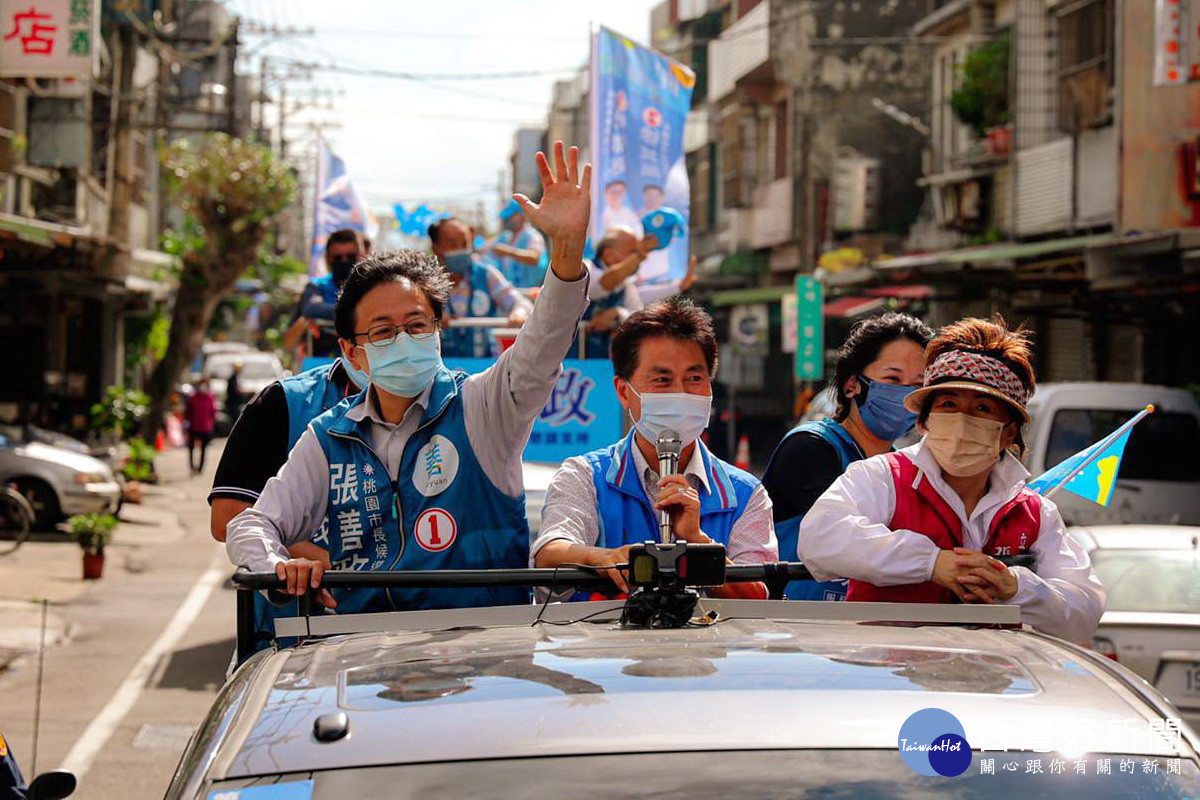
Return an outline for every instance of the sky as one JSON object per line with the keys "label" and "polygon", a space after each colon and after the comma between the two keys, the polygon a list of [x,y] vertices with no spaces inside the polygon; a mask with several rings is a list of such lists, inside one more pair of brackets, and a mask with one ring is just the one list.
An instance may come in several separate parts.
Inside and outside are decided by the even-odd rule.
{"label": "sky", "polygon": [[[317,71],[311,84],[298,80],[287,83],[292,97],[328,90],[339,92],[330,110],[298,111],[290,119],[341,123],[324,134],[337,153],[344,158],[351,176],[375,208],[389,209],[394,202],[473,207],[480,199],[495,209],[500,170],[506,170],[516,128],[524,124],[544,126],[553,83],[588,61],[588,23],[609,27],[643,43],[648,39],[650,10],[657,0],[499,0],[227,0],[227,6],[244,19],[281,28],[316,28],[316,34],[284,37],[269,41],[260,36],[243,36],[243,53],[251,53],[243,67],[258,72],[261,55],[275,62],[294,60],[424,74],[470,74],[521,71],[555,71],[532,77],[479,80],[418,81]],[[299,126],[291,129],[293,151],[311,147],[312,133]]]}

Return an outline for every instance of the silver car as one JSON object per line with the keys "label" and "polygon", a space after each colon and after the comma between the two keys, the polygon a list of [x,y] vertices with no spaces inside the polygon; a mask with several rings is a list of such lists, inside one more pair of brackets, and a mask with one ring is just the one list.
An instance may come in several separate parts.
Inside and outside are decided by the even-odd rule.
{"label": "silver car", "polygon": [[104,463],[86,454],[22,438],[20,429],[5,427],[0,430],[0,484],[12,484],[26,496],[34,510],[38,527],[51,527],[67,516],[85,513],[110,513],[116,510],[121,491],[111,468]]}
{"label": "silver car", "polygon": [[[293,648],[259,652],[232,676],[184,753],[166,798],[325,798],[802,797],[952,797],[1185,798],[1200,785],[1198,740],[1161,695],[1120,665],[1081,647],[1021,628],[1016,607],[701,600],[701,610],[718,613],[717,623],[672,630],[625,629],[618,624],[621,602],[600,602],[347,616],[332,615],[287,621],[279,633],[325,635]],[[926,752],[941,736],[959,761],[953,778],[935,774]],[[924,723],[930,708],[962,730],[969,750]],[[921,774],[908,761],[925,758]]]}
{"label": "silver car", "polygon": [[1200,729],[1200,527],[1151,525],[1114,525],[1071,528],[1071,532],[1090,552],[1092,563],[1107,592],[1107,610],[1102,619],[1094,641],[1095,648],[1144,678],[1170,699],[1193,727]]}

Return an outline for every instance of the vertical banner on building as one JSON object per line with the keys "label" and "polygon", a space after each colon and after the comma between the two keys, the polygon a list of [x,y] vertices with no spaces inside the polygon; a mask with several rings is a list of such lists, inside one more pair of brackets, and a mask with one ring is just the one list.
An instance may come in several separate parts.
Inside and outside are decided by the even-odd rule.
{"label": "vertical banner on building", "polygon": [[316,277],[326,273],[324,258],[325,243],[329,235],[339,229],[353,229],[372,239],[378,235],[378,223],[365,200],[351,182],[342,159],[332,152],[322,137],[318,144],[314,208],[313,234],[309,274]]}
{"label": "vertical banner on building", "polygon": [[640,285],[664,284],[684,277],[689,259],[687,232],[690,204],[690,190],[684,155],[683,134],[696,76],[688,67],[602,27],[593,35],[591,69],[590,117],[591,123],[591,159],[595,169],[590,240],[597,242],[607,228],[623,226],[642,234],[642,219],[655,210],[675,209],[682,217],[682,230],[671,234],[668,247],[652,252],[638,271]]}
{"label": "vertical banner on building", "polygon": [[799,275],[796,279],[797,310],[796,314],[798,339],[795,354],[795,375],[797,379],[809,381],[822,379],[824,375],[824,346],[823,287],[811,275]]}
{"label": "vertical banner on building", "polygon": [[0,8],[0,77],[67,78],[84,79],[92,76],[98,63],[99,21],[100,12],[98,0],[29,0],[25,2],[5,2]]}

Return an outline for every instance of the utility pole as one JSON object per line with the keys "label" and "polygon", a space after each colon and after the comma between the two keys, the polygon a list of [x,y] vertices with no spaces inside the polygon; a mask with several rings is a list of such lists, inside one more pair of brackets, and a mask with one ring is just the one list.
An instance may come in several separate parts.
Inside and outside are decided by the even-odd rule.
{"label": "utility pole", "polygon": [[113,69],[112,105],[110,138],[111,146],[107,177],[108,217],[106,229],[107,235],[114,246],[113,258],[108,267],[111,276],[116,277],[124,271],[130,247],[129,236],[130,206],[133,200],[131,175],[132,137],[136,100],[133,95],[133,74],[138,45],[136,31],[130,26],[117,26],[112,37]]}

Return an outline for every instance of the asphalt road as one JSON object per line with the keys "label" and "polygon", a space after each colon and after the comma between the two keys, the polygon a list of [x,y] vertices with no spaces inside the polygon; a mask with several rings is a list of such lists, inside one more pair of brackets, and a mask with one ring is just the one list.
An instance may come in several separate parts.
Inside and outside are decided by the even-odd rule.
{"label": "asphalt road", "polygon": [[219,447],[210,452],[205,476],[189,477],[183,452],[161,455],[159,467],[165,481],[150,491],[143,506],[131,508],[108,550],[104,578],[86,584],[77,578],[81,553],[73,543],[48,537],[24,546],[13,556],[0,558],[0,596],[8,613],[0,614],[0,653],[8,640],[9,650],[0,665],[0,729],[20,759],[28,780],[33,774],[33,739],[40,607],[28,602],[29,597],[51,597],[48,616],[51,639],[61,635],[64,640],[46,650],[42,691],[37,770],[67,765],[81,776],[75,797],[84,800],[132,800],[162,797],[189,736],[202,720],[222,683],[233,647],[234,594],[228,583],[229,566],[222,549],[209,536],[206,496]]}

